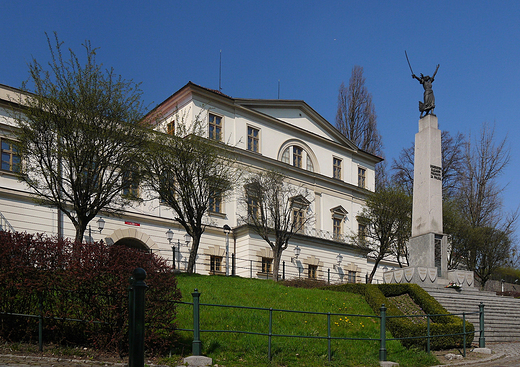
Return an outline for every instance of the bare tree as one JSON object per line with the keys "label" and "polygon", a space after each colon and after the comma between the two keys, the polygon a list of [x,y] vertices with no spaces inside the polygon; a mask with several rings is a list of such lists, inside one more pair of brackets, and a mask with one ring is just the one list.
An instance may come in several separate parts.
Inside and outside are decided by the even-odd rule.
{"label": "bare tree", "polygon": [[[109,212],[118,212],[127,201],[121,194],[124,188],[137,178],[138,172],[131,169],[139,165],[140,152],[144,144],[143,135],[139,126],[143,110],[141,99],[142,93],[137,85],[114,74],[113,68],[105,71],[96,61],[96,50],[87,42],[83,45],[86,52],[86,62],[83,66],[75,53],[69,49],[69,60],[63,58],[63,46],[55,33],[55,46],[47,36],[51,54],[50,71],[46,71],[34,58],[29,65],[30,79],[22,88],[23,93],[17,102],[23,109],[12,112],[19,128],[14,131],[22,161],[20,178],[32,189],[38,203],[58,208],[71,220],[76,229],[75,240],[81,242],[88,223],[102,210]],[[31,91],[27,84],[32,85]]]}
{"label": "bare tree", "polygon": [[295,234],[303,231],[306,226],[313,218],[307,209],[310,203],[310,195],[307,190],[289,183],[287,177],[280,173],[273,171],[265,171],[249,175],[245,181],[245,194],[240,200],[247,209],[247,214],[241,216],[241,220],[251,226],[257,234],[267,242],[273,251],[273,278],[278,281],[279,268],[282,252],[287,249],[289,241]]}
{"label": "bare tree", "polygon": [[362,212],[357,218],[358,222],[364,229],[351,237],[354,243],[372,250],[369,256],[373,257],[375,261],[374,266],[368,278],[368,282],[371,283],[380,261],[392,254],[398,256],[399,260],[406,255],[406,244],[411,233],[411,216],[412,204],[411,197],[404,192],[401,188],[395,185],[390,184],[385,187],[381,187],[378,191],[369,194]]}
{"label": "bare tree", "polygon": [[381,157],[383,156],[383,148],[382,139],[377,128],[377,118],[372,100],[372,96],[368,91],[365,85],[365,79],[363,75],[363,67],[354,65],[348,87],[342,83],[339,89],[338,102],[338,106],[336,118],[336,128],[361,149],[365,151]]}
{"label": "bare tree", "polygon": [[462,173],[459,178],[461,183],[458,195],[464,215],[472,227],[489,226],[494,227],[502,220],[502,202],[501,197],[504,187],[499,185],[497,180],[503,173],[510,160],[510,154],[506,138],[499,142],[495,143],[495,129],[484,123],[475,141],[469,139],[465,149]]}
{"label": "bare tree", "polygon": [[146,153],[146,165],[145,172],[148,185],[161,201],[165,205],[169,206],[174,212],[176,216],[175,220],[180,224],[193,239],[188,264],[187,273],[193,272],[201,237],[208,224],[204,217],[211,211],[219,212],[227,194],[233,189],[233,185],[236,180],[236,172],[233,161],[224,144],[214,142],[203,137],[206,130],[206,124],[198,115],[189,125],[183,118],[178,116],[175,120],[175,134],[171,135],[159,132],[151,135],[149,148]]}
{"label": "bare tree", "polygon": [[460,220],[455,232],[451,234],[462,253],[462,262],[471,270],[475,271],[483,286],[495,270],[501,266],[506,265],[511,255],[514,246],[513,235],[518,217],[518,208],[514,213],[504,214],[501,194],[505,187],[498,184],[498,178],[502,175],[510,160],[510,153],[506,139],[496,142],[494,127],[484,123],[478,136],[474,140],[469,139],[465,149],[462,170],[459,177],[460,186],[457,192],[457,201]]}

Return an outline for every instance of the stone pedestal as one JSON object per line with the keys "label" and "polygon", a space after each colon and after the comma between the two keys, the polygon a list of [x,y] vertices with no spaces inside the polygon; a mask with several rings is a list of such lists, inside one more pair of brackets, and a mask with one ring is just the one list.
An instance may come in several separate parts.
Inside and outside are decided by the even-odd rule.
{"label": "stone pedestal", "polygon": [[415,136],[414,178],[413,189],[412,232],[408,248],[410,267],[387,272],[383,275],[385,283],[405,283],[409,282],[429,286],[446,286],[450,283],[464,283],[468,285],[473,285],[473,273],[456,271],[448,273],[447,264],[447,237],[443,233],[442,208],[442,165],[441,132],[438,128],[438,121],[436,115],[427,115],[419,120],[419,131]]}

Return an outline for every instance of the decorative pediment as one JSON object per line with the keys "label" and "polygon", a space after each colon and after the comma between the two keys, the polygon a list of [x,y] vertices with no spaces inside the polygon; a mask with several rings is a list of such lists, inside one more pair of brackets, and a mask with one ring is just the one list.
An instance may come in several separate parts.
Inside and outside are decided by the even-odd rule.
{"label": "decorative pediment", "polygon": [[302,195],[299,195],[295,196],[290,199],[291,201],[292,206],[296,207],[305,208],[309,206],[310,203],[311,202]]}
{"label": "decorative pediment", "polygon": [[346,209],[344,209],[341,205],[336,207],[335,207],[330,210],[333,218],[342,219],[343,219],[347,216],[348,212]]}

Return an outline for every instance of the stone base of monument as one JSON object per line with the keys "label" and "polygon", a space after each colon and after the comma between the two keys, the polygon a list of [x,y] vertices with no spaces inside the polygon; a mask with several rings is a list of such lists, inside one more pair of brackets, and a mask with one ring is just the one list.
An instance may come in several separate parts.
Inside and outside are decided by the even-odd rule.
{"label": "stone base of monument", "polygon": [[421,286],[432,287],[448,287],[458,289],[465,287],[474,287],[474,275],[472,271],[454,270],[447,271],[447,277],[438,277],[438,268],[416,267],[406,267],[408,268],[397,269],[385,272],[383,276],[384,283],[414,283]]}

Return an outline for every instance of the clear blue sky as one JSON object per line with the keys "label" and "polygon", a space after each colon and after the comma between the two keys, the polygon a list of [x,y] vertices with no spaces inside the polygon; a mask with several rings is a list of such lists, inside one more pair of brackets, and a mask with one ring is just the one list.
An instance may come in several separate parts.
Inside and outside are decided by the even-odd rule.
{"label": "clear blue sky", "polygon": [[210,88],[219,89],[219,51],[222,50],[222,88],[224,93],[236,98],[277,98],[279,79],[281,84],[280,98],[285,99],[302,99],[333,124],[335,119],[338,89],[342,81],[347,83],[354,65],[363,66],[368,89],[372,94],[389,164],[404,147],[410,147],[418,128],[418,101],[422,99],[422,87],[411,76],[404,54],[406,49],[415,73],[432,74],[437,63],[441,64],[434,86],[440,128],[452,133],[477,134],[483,121],[496,125],[497,138],[509,137],[512,161],[501,179],[502,184],[509,184],[505,192],[506,210],[514,210],[520,205],[520,154],[518,112],[520,103],[520,1],[358,1],[196,1],[62,1],[19,1],[3,1],[0,16],[0,42],[2,53],[0,60],[0,83],[18,87],[28,77],[27,64],[33,56],[43,64],[50,59],[44,32],[56,31],[65,45],[81,53],[80,44],[87,39],[98,49],[98,60],[126,78],[141,82],[145,100],[151,107],[162,101],[189,81]]}

